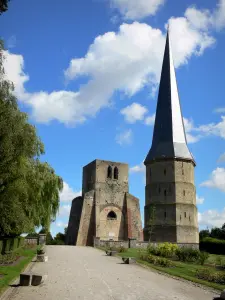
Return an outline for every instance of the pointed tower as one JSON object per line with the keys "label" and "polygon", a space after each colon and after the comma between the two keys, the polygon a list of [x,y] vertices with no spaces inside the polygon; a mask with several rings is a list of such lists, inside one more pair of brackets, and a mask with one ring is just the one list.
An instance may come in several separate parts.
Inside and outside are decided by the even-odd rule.
{"label": "pointed tower", "polygon": [[194,172],[195,162],[188,148],[186,138],[179,98],[170,42],[169,30],[167,36],[160,82],[152,145],[145,160],[146,172],[145,205],[145,217],[144,238],[147,242],[149,239],[153,242],[172,242],[188,244],[193,244],[198,247],[199,240],[197,214],[196,199],[196,194],[194,180]]}

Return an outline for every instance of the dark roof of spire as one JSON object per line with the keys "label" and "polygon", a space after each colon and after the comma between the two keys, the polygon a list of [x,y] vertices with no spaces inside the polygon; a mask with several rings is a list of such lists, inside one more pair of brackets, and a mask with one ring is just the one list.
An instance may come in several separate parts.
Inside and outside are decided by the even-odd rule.
{"label": "dark roof of spire", "polygon": [[167,35],[160,83],[158,97],[155,122],[152,145],[144,162],[147,163],[156,159],[173,158],[178,158],[190,160],[195,164],[194,160],[188,148],[186,138],[179,98],[175,72],[173,61],[169,33],[168,29]]}

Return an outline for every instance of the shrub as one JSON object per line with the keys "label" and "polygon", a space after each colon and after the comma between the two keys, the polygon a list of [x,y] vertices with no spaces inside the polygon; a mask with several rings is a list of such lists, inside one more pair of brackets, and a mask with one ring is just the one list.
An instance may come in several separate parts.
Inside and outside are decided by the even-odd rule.
{"label": "shrub", "polygon": [[2,254],[3,248],[3,240],[0,240],[0,256]]}
{"label": "shrub", "polygon": [[189,248],[178,248],[175,253],[177,257],[180,261],[187,262],[189,262],[198,261],[200,256],[200,251],[195,249]]}
{"label": "shrub", "polygon": [[225,252],[225,240],[221,240],[209,237],[207,237],[200,241],[200,250],[208,252],[214,254],[224,254]]}
{"label": "shrub", "polygon": [[157,258],[156,263],[156,264],[161,266],[164,267],[170,267],[175,266],[173,262],[165,258]]}
{"label": "shrub", "polygon": [[166,243],[159,244],[158,247],[159,256],[166,257],[172,257],[175,253],[178,248],[179,247],[175,244],[169,243],[166,242]]}
{"label": "shrub", "polygon": [[223,272],[212,272],[212,270],[208,269],[199,269],[198,271],[197,269],[196,276],[197,278],[202,279],[207,281],[216,283],[221,284],[225,284],[225,273]]}
{"label": "shrub", "polygon": [[174,266],[174,263],[171,261],[165,258],[157,257],[156,257],[151,254],[141,254],[140,257],[141,260],[146,261],[149,263],[156,265],[158,265],[164,267],[170,267]]}
{"label": "shrub", "polygon": [[204,252],[200,252],[199,255],[199,259],[198,259],[200,264],[203,265],[204,265],[205,261],[208,259],[209,255],[209,253],[202,251]]}
{"label": "shrub", "polygon": [[125,247],[121,246],[118,248],[118,252],[121,253],[123,253],[127,251],[127,249]]}

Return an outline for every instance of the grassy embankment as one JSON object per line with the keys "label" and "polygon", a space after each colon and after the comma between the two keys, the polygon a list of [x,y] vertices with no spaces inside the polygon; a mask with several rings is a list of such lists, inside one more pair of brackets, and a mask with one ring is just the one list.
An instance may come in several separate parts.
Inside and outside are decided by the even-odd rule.
{"label": "grassy embankment", "polygon": [[8,287],[20,274],[32,260],[36,254],[36,247],[31,249],[26,249],[22,248],[18,250],[17,251],[19,255],[21,258],[13,265],[4,266],[0,265],[0,296]]}
{"label": "grassy embankment", "polygon": [[[137,259],[137,262],[148,267],[158,270],[158,271],[166,273],[173,276],[181,278],[200,284],[219,290],[223,290],[225,289],[225,285],[214,283],[199,279],[196,276],[196,271],[200,269],[201,268],[207,268],[215,272],[215,266],[218,256],[220,256],[223,262],[225,263],[225,255],[218,255],[211,254],[205,263],[204,266],[199,265],[199,264],[183,262],[178,261],[174,261],[174,267],[163,267],[152,264],[147,262],[140,259],[140,253],[138,249],[127,249],[127,251],[122,253],[119,253],[118,256],[129,257],[133,257]],[[144,249],[141,253],[145,253]]]}

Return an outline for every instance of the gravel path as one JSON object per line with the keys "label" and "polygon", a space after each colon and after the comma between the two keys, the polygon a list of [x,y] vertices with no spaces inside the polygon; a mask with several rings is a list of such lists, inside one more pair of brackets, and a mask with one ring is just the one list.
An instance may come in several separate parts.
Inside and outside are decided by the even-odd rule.
{"label": "gravel path", "polygon": [[46,263],[35,263],[33,270],[34,272],[48,275],[46,282],[42,285],[35,287],[17,287],[13,293],[8,299],[13,300],[70,300],[74,299],[109,300],[134,300],[138,299],[143,300],[151,299],[156,300],[161,300],[165,299],[170,300],[174,299],[181,300],[211,300],[218,295],[211,292],[182,281],[176,280],[149,270],[137,265],[126,265],[121,263],[122,260],[116,257],[107,257],[103,251],[87,247],[59,246],[47,246],[47,253],[50,260]]}

